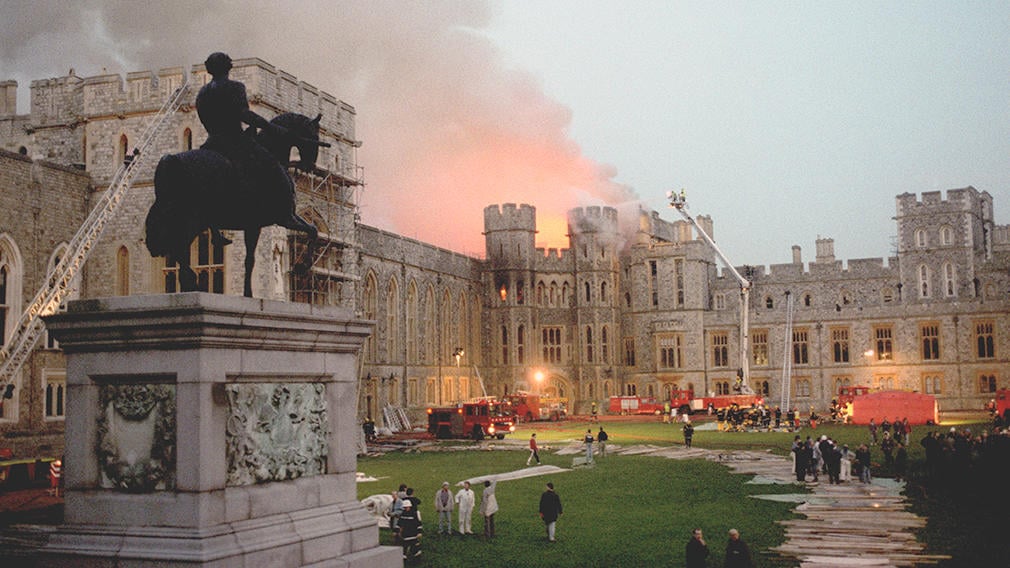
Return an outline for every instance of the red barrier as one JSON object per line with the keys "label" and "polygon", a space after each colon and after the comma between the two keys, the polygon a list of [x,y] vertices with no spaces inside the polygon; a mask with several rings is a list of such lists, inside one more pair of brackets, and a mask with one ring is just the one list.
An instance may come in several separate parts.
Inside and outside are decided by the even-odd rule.
{"label": "red barrier", "polygon": [[936,424],[938,420],[938,406],[934,396],[925,394],[901,391],[883,391],[857,396],[853,399],[852,408],[852,424],[868,424],[871,418],[879,425],[885,418],[891,422],[908,418],[910,425],[923,425],[929,422]]}

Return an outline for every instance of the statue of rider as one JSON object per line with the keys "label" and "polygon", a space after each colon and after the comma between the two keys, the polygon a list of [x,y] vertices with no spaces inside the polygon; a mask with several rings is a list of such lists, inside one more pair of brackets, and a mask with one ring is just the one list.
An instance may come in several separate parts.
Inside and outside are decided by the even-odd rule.
{"label": "statue of rider", "polygon": [[[279,164],[270,153],[257,142],[251,134],[244,131],[242,124],[271,131],[280,136],[289,136],[289,130],[271,123],[250,109],[244,83],[228,78],[233,62],[226,53],[214,52],[205,60],[205,68],[213,79],[201,88],[196,98],[197,113],[208,134],[208,138],[201,148],[220,153],[231,162],[238,177],[237,185],[252,191],[254,195],[264,197],[278,194],[283,187],[286,191],[291,182],[286,170],[286,164]],[[212,228],[215,242],[226,244],[230,242]]]}

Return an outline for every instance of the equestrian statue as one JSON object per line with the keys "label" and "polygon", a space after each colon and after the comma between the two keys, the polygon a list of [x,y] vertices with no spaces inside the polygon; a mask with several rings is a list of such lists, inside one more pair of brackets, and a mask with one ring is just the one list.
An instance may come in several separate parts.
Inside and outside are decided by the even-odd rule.
{"label": "equestrian statue", "polygon": [[294,184],[287,171],[292,146],[299,149],[297,169],[313,172],[319,148],[331,146],[319,140],[319,116],[313,119],[294,113],[282,114],[269,121],[250,110],[244,84],[229,78],[232,62],[226,54],[218,52],[209,56],[204,65],[213,78],[197,93],[196,104],[198,115],[208,134],[207,140],[199,149],[162,156],[154,175],[155,199],[146,219],[146,246],[153,257],[165,257],[167,265],[177,264],[180,291],[197,291],[197,277],[190,265],[190,245],[203,230],[210,230],[213,244],[226,245],[232,242],[221,235],[221,230],[244,230],[246,252],[245,263],[244,296],[252,297],[251,277],[255,260],[255,251],[262,227],[277,225],[307,234],[311,247],[318,235],[317,228],[296,214]]}

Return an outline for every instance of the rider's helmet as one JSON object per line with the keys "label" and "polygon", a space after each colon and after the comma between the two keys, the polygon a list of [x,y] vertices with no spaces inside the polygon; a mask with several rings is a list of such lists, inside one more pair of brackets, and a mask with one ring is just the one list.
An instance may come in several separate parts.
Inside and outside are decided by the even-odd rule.
{"label": "rider's helmet", "polygon": [[222,74],[227,74],[232,68],[232,60],[228,55],[222,52],[215,52],[208,56],[205,62],[206,69],[212,76],[216,77]]}

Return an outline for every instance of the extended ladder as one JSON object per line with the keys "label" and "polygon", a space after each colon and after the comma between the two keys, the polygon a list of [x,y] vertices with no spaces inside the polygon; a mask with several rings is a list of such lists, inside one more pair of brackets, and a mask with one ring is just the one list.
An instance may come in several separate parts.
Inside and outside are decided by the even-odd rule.
{"label": "extended ladder", "polygon": [[139,145],[118,170],[109,186],[69,244],[67,252],[47,275],[34,299],[23,313],[8,341],[0,351],[0,388],[11,384],[31,354],[36,343],[45,331],[44,323],[41,317],[55,313],[59,309],[72,285],[109,220],[113,218],[124,198],[140,165],[147,157],[147,152],[152,146],[159,131],[169,117],[175,113],[184,101],[189,88],[189,74],[187,73],[183,84],[165,102],[144,134]]}
{"label": "extended ladder", "polygon": [[791,292],[786,291],[786,318],[784,334],[784,341],[781,392],[781,403],[780,407],[784,413],[790,408],[790,399],[791,379],[793,355],[791,354],[793,343],[793,323],[794,301]]}

